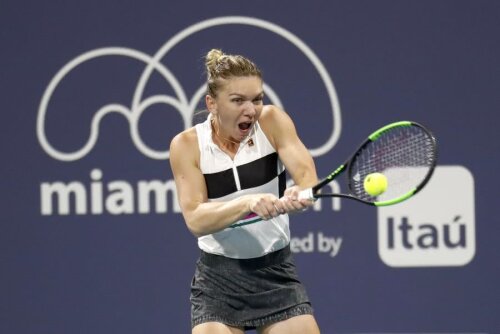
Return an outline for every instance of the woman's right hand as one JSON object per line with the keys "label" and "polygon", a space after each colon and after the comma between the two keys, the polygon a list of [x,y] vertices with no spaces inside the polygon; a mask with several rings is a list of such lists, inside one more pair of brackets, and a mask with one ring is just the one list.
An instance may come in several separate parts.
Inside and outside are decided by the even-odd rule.
{"label": "woman's right hand", "polygon": [[257,215],[264,220],[268,220],[274,217],[276,217],[287,212],[286,208],[281,200],[272,194],[256,194],[254,195],[249,195],[250,197],[249,210]]}

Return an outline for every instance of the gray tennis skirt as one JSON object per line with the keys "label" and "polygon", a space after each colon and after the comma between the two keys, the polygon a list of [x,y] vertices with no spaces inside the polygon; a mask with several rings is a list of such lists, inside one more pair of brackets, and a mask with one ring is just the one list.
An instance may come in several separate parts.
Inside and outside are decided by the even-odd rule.
{"label": "gray tennis skirt", "polygon": [[200,258],[197,262],[196,269],[191,286],[191,319],[192,327],[207,322],[219,322],[231,326],[252,329],[291,318],[298,315],[311,314],[313,311],[304,287],[298,278],[289,245],[282,249],[258,258],[246,259],[234,259],[207,253],[202,251]]}

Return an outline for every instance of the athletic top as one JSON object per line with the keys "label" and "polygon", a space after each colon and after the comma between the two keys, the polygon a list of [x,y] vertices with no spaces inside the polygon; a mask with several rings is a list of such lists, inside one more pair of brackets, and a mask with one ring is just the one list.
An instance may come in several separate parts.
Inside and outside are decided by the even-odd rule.
{"label": "athletic top", "polygon": [[[212,141],[211,113],[205,122],[195,125],[200,151],[200,167],[205,179],[208,197],[208,201],[227,201],[250,193],[271,193],[279,197],[283,196],[286,185],[286,174],[285,169],[276,152],[257,122],[248,138],[241,142],[238,150],[233,160]],[[288,215],[284,214],[266,221],[256,221],[259,217],[253,213],[241,220],[235,222],[230,227],[215,233],[197,238],[199,248],[208,253],[216,254],[239,259],[259,257],[285,247],[290,241],[289,220]]]}

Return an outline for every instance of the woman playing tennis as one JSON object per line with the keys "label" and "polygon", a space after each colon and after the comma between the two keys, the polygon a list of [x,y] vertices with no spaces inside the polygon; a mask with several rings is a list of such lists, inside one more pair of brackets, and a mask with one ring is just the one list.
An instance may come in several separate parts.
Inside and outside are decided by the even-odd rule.
{"label": "woman playing tennis", "polygon": [[[207,85],[206,106],[209,113],[207,120],[179,134],[172,140],[170,148],[170,161],[184,218],[188,228],[197,238],[201,253],[191,285],[191,309],[192,333],[243,333],[248,329],[256,329],[260,333],[272,334],[283,333],[320,333],[307,294],[298,278],[289,245],[290,237],[288,213],[304,210],[314,203],[309,200],[297,200],[299,191],[312,186],[318,182],[313,159],[297,135],[293,122],[285,112],[272,105],[263,105],[263,79],[260,71],[254,63],[243,56],[225,54],[215,49],[206,54]],[[286,189],[286,169],[296,185]]]}

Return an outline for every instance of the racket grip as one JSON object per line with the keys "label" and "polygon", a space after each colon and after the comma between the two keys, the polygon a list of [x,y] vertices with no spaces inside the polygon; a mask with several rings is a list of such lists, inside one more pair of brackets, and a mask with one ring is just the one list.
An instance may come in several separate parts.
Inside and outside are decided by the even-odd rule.
{"label": "racket grip", "polygon": [[313,193],[312,188],[307,188],[309,189],[305,189],[299,192],[298,197],[299,200],[305,199],[312,200],[316,200],[313,195]]}

